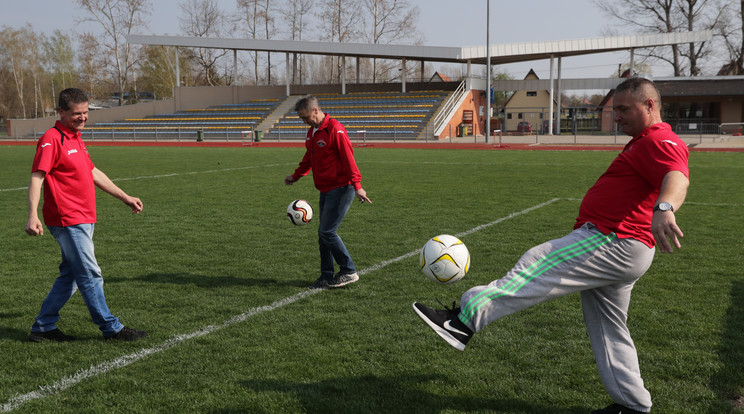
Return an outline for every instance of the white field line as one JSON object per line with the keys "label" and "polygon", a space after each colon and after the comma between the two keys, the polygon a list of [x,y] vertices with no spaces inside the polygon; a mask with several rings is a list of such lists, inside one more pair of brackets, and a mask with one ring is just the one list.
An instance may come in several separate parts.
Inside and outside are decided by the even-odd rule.
{"label": "white field line", "polygon": [[[199,171],[195,171],[180,173],[173,173],[156,175],[146,176],[127,177],[112,179],[113,182],[121,181],[125,181],[162,178],[170,177],[194,175],[211,173],[215,173],[235,171],[281,166],[292,165],[296,165],[296,163],[288,163],[284,164],[279,164],[257,165],[252,166],[218,169]],[[17,188],[0,189],[1,192],[28,190],[28,187],[21,187]]]}
{"label": "white field line", "polygon": [[[301,292],[274,302],[269,305],[252,308],[219,324],[206,326],[190,333],[176,335],[151,348],[145,348],[133,353],[83,369],[52,384],[40,386],[39,389],[28,393],[14,396],[0,406],[0,413],[6,413],[14,410],[31,401],[43,398],[63,391],[76,385],[86,379],[105,374],[113,370],[125,367],[144,358],[149,355],[159,353],[179,344],[188,339],[204,336],[230,326],[244,321],[251,317],[265,312],[269,312],[323,291],[323,289],[314,289]],[[458,237],[463,237],[499,223],[530,212],[560,200],[558,197],[545,202],[476,227],[456,235]],[[370,267],[361,270],[357,273],[363,275],[380,269],[420,253],[418,249],[395,258],[384,261]]]}

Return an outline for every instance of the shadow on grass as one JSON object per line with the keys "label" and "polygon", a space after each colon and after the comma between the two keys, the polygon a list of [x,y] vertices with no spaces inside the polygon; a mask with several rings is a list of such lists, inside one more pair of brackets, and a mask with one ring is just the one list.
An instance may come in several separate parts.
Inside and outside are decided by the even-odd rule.
{"label": "shadow on grass", "polygon": [[[718,352],[723,367],[711,379],[711,389],[715,391],[720,401],[733,408],[734,412],[744,412],[744,280],[733,282],[730,297],[730,306],[727,312],[724,330],[721,338]],[[708,412],[711,414],[719,414],[721,407],[717,407]]]}
{"label": "shadow on grass", "polygon": [[115,276],[111,276],[105,277],[105,283],[128,283],[134,281],[138,281],[150,283],[186,285],[192,285],[203,288],[227,287],[242,286],[246,287],[261,286],[277,286],[306,287],[314,281],[312,280],[285,280],[270,278],[259,278],[209,275],[185,273],[152,273],[132,278],[119,278]]}
{"label": "shadow on grass", "polygon": [[[0,326],[0,340],[5,339],[27,341],[28,336],[30,332],[30,322],[29,324],[28,330],[22,330],[14,328],[11,328]],[[0,312],[0,321],[23,316],[24,315],[20,313]]]}
{"label": "shadow on grass", "polygon": [[[409,375],[382,378],[370,375],[365,376],[337,378],[314,383],[299,382],[297,383],[254,379],[242,381],[242,385],[256,393],[290,393],[302,407],[300,411],[306,413],[352,413],[356,414],[375,413],[401,413],[434,414],[446,410],[455,410],[459,412],[482,411],[512,413],[544,413],[561,414],[588,413],[590,409],[580,407],[561,409],[551,405],[547,402],[531,402],[522,400],[461,396],[438,395],[424,390],[422,384],[433,381],[446,383],[449,379],[440,375]],[[230,408],[211,411],[211,414],[280,412],[283,408],[267,401],[263,407],[240,405]]]}
{"label": "shadow on grass", "polygon": [[0,340],[7,339],[16,341],[27,342],[30,332],[30,326],[28,330],[23,330],[12,328],[8,328],[0,326]]}

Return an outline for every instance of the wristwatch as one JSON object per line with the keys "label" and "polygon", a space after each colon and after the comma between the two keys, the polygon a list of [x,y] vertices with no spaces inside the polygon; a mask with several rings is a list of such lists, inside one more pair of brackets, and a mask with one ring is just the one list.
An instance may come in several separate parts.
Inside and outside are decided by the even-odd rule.
{"label": "wristwatch", "polygon": [[666,202],[661,202],[655,206],[653,210],[653,212],[660,211],[664,212],[668,211],[672,211],[673,213],[674,209],[673,207],[670,203]]}

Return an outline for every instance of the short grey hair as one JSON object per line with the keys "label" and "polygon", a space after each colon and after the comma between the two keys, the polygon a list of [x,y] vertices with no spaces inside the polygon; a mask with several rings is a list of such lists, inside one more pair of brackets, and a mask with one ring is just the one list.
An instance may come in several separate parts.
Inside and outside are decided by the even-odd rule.
{"label": "short grey hair", "polygon": [[653,92],[654,96],[650,96],[656,103],[660,110],[662,109],[661,95],[654,82],[646,78],[640,77],[632,77],[619,84],[615,89],[615,94],[618,94],[622,92],[629,92],[633,98],[640,102],[644,100],[645,96],[644,96],[647,86]]}
{"label": "short grey hair", "polygon": [[312,95],[308,95],[298,100],[294,107],[294,112],[306,111],[316,107],[320,109],[317,98]]}

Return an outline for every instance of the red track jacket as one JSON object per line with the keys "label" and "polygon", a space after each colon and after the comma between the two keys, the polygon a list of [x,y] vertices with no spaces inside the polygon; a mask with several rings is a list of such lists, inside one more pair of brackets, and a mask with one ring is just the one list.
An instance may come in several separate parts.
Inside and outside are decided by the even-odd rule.
{"label": "red track jacket", "polygon": [[346,130],[343,125],[326,113],[323,123],[314,134],[311,126],[308,131],[305,144],[306,152],[292,176],[295,181],[308,174],[312,168],[315,187],[320,191],[324,193],[339,187],[352,184],[355,190],[361,189],[361,175],[355,161],[352,146]]}

